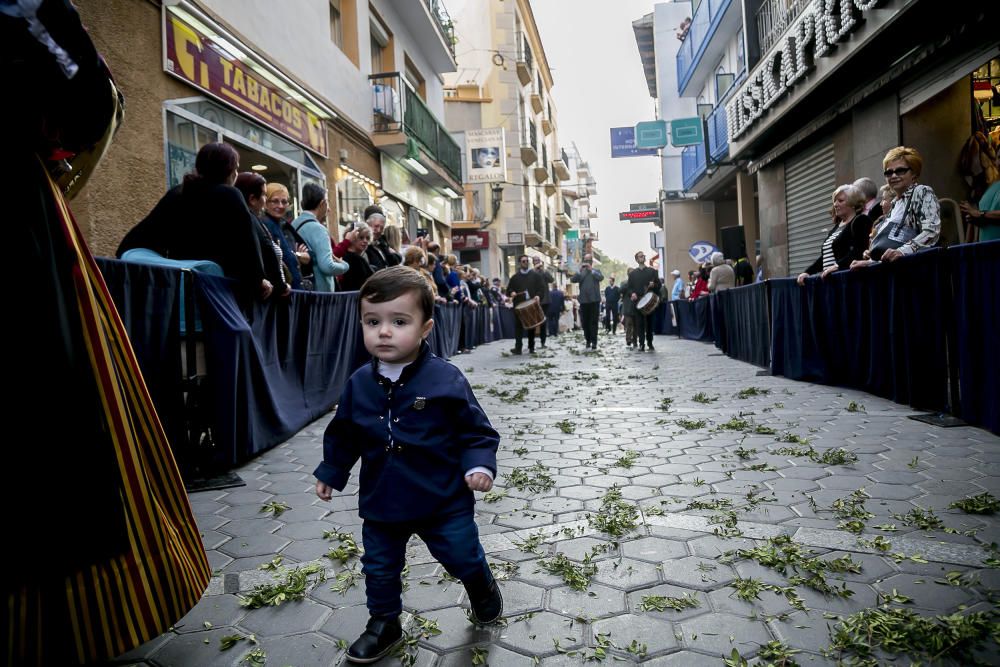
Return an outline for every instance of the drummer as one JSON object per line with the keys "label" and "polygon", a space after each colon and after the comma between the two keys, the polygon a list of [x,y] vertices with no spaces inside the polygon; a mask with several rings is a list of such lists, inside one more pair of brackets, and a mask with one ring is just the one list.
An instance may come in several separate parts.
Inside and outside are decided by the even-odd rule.
{"label": "drummer", "polygon": [[[537,297],[540,303],[547,286],[545,279],[540,273],[532,270],[530,257],[526,254],[519,256],[518,272],[511,277],[506,292],[513,300],[513,304],[515,308],[522,303]],[[515,331],[515,347],[511,350],[512,354],[521,355],[523,351],[523,339],[524,331],[519,317],[514,317]],[[527,331],[529,353],[535,353],[535,327]]]}
{"label": "drummer", "polygon": [[[648,292],[659,292],[661,283],[656,270],[646,265],[645,253],[640,250],[634,256],[637,266],[628,277],[627,288],[630,300],[635,304]],[[644,351],[648,345],[649,350],[653,352],[653,314],[646,315],[636,307],[634,315],[636,336],[640,351]]]}

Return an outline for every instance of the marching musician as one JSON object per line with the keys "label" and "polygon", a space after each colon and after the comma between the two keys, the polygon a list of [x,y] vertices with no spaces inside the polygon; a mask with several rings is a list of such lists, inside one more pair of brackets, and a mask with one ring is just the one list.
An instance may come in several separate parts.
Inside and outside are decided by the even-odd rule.
{"label": "marching musician", "polygon": [[[519,270],[510,279],[506,292],[512,298],[515,310],[520,304],[535,298],[541,303],[543,293],[547,291],[547,285],[544,277],[539,273],[531,269],[530,257],[526,254],[522,254],[519,258]],[[523,350],[523,341],[524,329],[519,318],[515,316],[515,347],[511,350],[512,354],[521,355]],[[529,354],[535,352],[535,327],[527,330]]]}
{"label": "marching musician", "polygon": [[[637,266],[628,277],[628,291],[630,300],[634,303],[638,302],[648,291],[659,292],[661,285],[657,271],[645,265],[646,259],[644,252],[640,250],[634,256]],[[652,314],[647,315],[637,308],[634,313],[636,333],[640,351],[644,351],[648,345],[649,350],[653,352],[653,329]]]}

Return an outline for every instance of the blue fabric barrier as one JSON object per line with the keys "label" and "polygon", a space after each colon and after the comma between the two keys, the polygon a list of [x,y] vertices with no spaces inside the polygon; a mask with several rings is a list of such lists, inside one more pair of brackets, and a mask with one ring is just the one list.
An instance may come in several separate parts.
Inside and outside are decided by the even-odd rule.
{"label": "blue fabric barrier", "polygon": [[711,326],[713,340],[716,347],[726,354],[727,350],[726,323],[725,321],[720,295],[729,290],[723,290],[722,293],[718,293],[712,294],[706,299],[709,303],[708,308],[708,315]]}
{"label": "blue fabric barrier", "polygon": [[666,301],[662,301],[653,314],[653,330],[655,335],[673,335],[677,334],[677,328],[674,324],[670,303]]}
{"label": "blue fabric barrier", "polygon": [[462,306],[456,303],[435,304],[434,315],[435,325],[428,340],[432,352],[445,359],[449,359],[459,351],[459,340],[462,312]]}
{"label": "blue fabric barrier", "polygon": [[724,319],[726,323],[726,347],[724,351],[728,356],[766,369],[770,362],[770,328],[769,328],[767,283],[763,282],[724,291],[719,294]]}
{"label": "blue fabric barrier", "polygon": [[678,325],[678,334],[681,338],[698,341],[714,341],[714,335],[710,315],[710,307],[709,298],[700,298],[693,302],[681,300],[671,302],[675,307]]}
{"label": "blue fabric barrier", "polygon": [[234,297],[231,280],[209,276],[197,276],[194,282],[205,330],[207,374],[214,403],[212,411],[216,463],[225,466],[236,465],[286,440],[306,425],[327,412],[336,403],[349,375],[364,361],[362,336],[357,314],[357,291],[332,294],[294,291],[289,298],[252,304],[246,315]]}
{"label": "blue fabric barrier", "polygon": [[506,339],[513,339],[515,336],[515,325],[514,320],[515,316],[512,308],[501,306],[499,309],[499,316],[501,334],[501,338]]}
{"label": "blue fabric barrier", "polygon": [[1000,240],[976,244],[962,245],[950,248],[946,252],[953,278],[955,341],[960,393],[959,415],[967,422],[984,426],[995,433],[1000,433],[1000,346],[997,342],[1000,323]]}

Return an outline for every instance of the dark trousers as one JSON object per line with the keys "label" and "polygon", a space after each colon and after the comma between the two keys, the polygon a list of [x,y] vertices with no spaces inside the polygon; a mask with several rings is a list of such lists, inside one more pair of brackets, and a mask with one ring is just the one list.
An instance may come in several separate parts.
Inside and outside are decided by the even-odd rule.
{"label": "dark trousers", "polygon": [[435,559],[442,564],[448,573],[461,581],[473,594],[481,594],[488,586],[492,578],[479,537],[472,510],[449,516],[432,518],[421,521],[385,523],[365,520],[362,529],[364,552],[361,558],[365,580],[368,610],[371,616],[398,616],[402,610],[402,571],[404,567],[406,545],[412,534],[417,534],[424,542]]}
{"label": "dark trousers", "polygon": [[[515,349],[521,351],[523,347],[523,338],[525,331],[519,319],[515,314],[514,322],[515,328]],[[528,343],[529,351],[534,351],[535,343],[535,328],[527,330]]]}
{"label": "dark trousers", "polygon": [[559,318],[561,313],[552,311],[546,313],[547,318],[546,323],[542,326],[547,329],[549,336],[557,336],[559,332]]}
{"label": "dark trousers", "polygon": [[548,310],[549,304],[541,304],[544,312],[546,312],[546,322],[539,326],[538,329],[540,341],[541,346],[545,346],[548,333],[548,321],[549,317],[547,312]]}
{"label": "dark trousers", "polygon": [[617,308],[611,308],[606,306],[605,313],[605,330],[616,334],[619,317],[619,312]]}
{"label": "dark trousers", "polygon": [[635,321],[637,344],[641,346],[647,344],[652,347],[653,341],[653,315],[645,315],[637,309],[635,316]]}
{"label": "dark trousers", "polygon": [[600,302],[594,302],[592,303],[584,303],[580,304],[582,326],[586,343],[596,346],[597,342]]}

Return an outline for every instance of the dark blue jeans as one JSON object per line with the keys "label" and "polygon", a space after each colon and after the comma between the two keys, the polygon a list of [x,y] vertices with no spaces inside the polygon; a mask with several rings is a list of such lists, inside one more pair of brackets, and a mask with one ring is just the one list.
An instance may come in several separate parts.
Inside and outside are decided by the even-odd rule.
{"label": "dark blue jeans", "polygon": [[398,616],[402,610],[402,585],[401,576],[405,561],[405,549],[410,536],[415,533],[424,541],[430,552],[449,574],[463,582],[467,586],[482,587],[484,581],[490,581],[490,572],[479,538],[472,510],[444,517],[432,517],[422,521],[387,523],[365,520],[362,533],[364,550],[361,560],[365,579],[368,609],[372,616]]}

